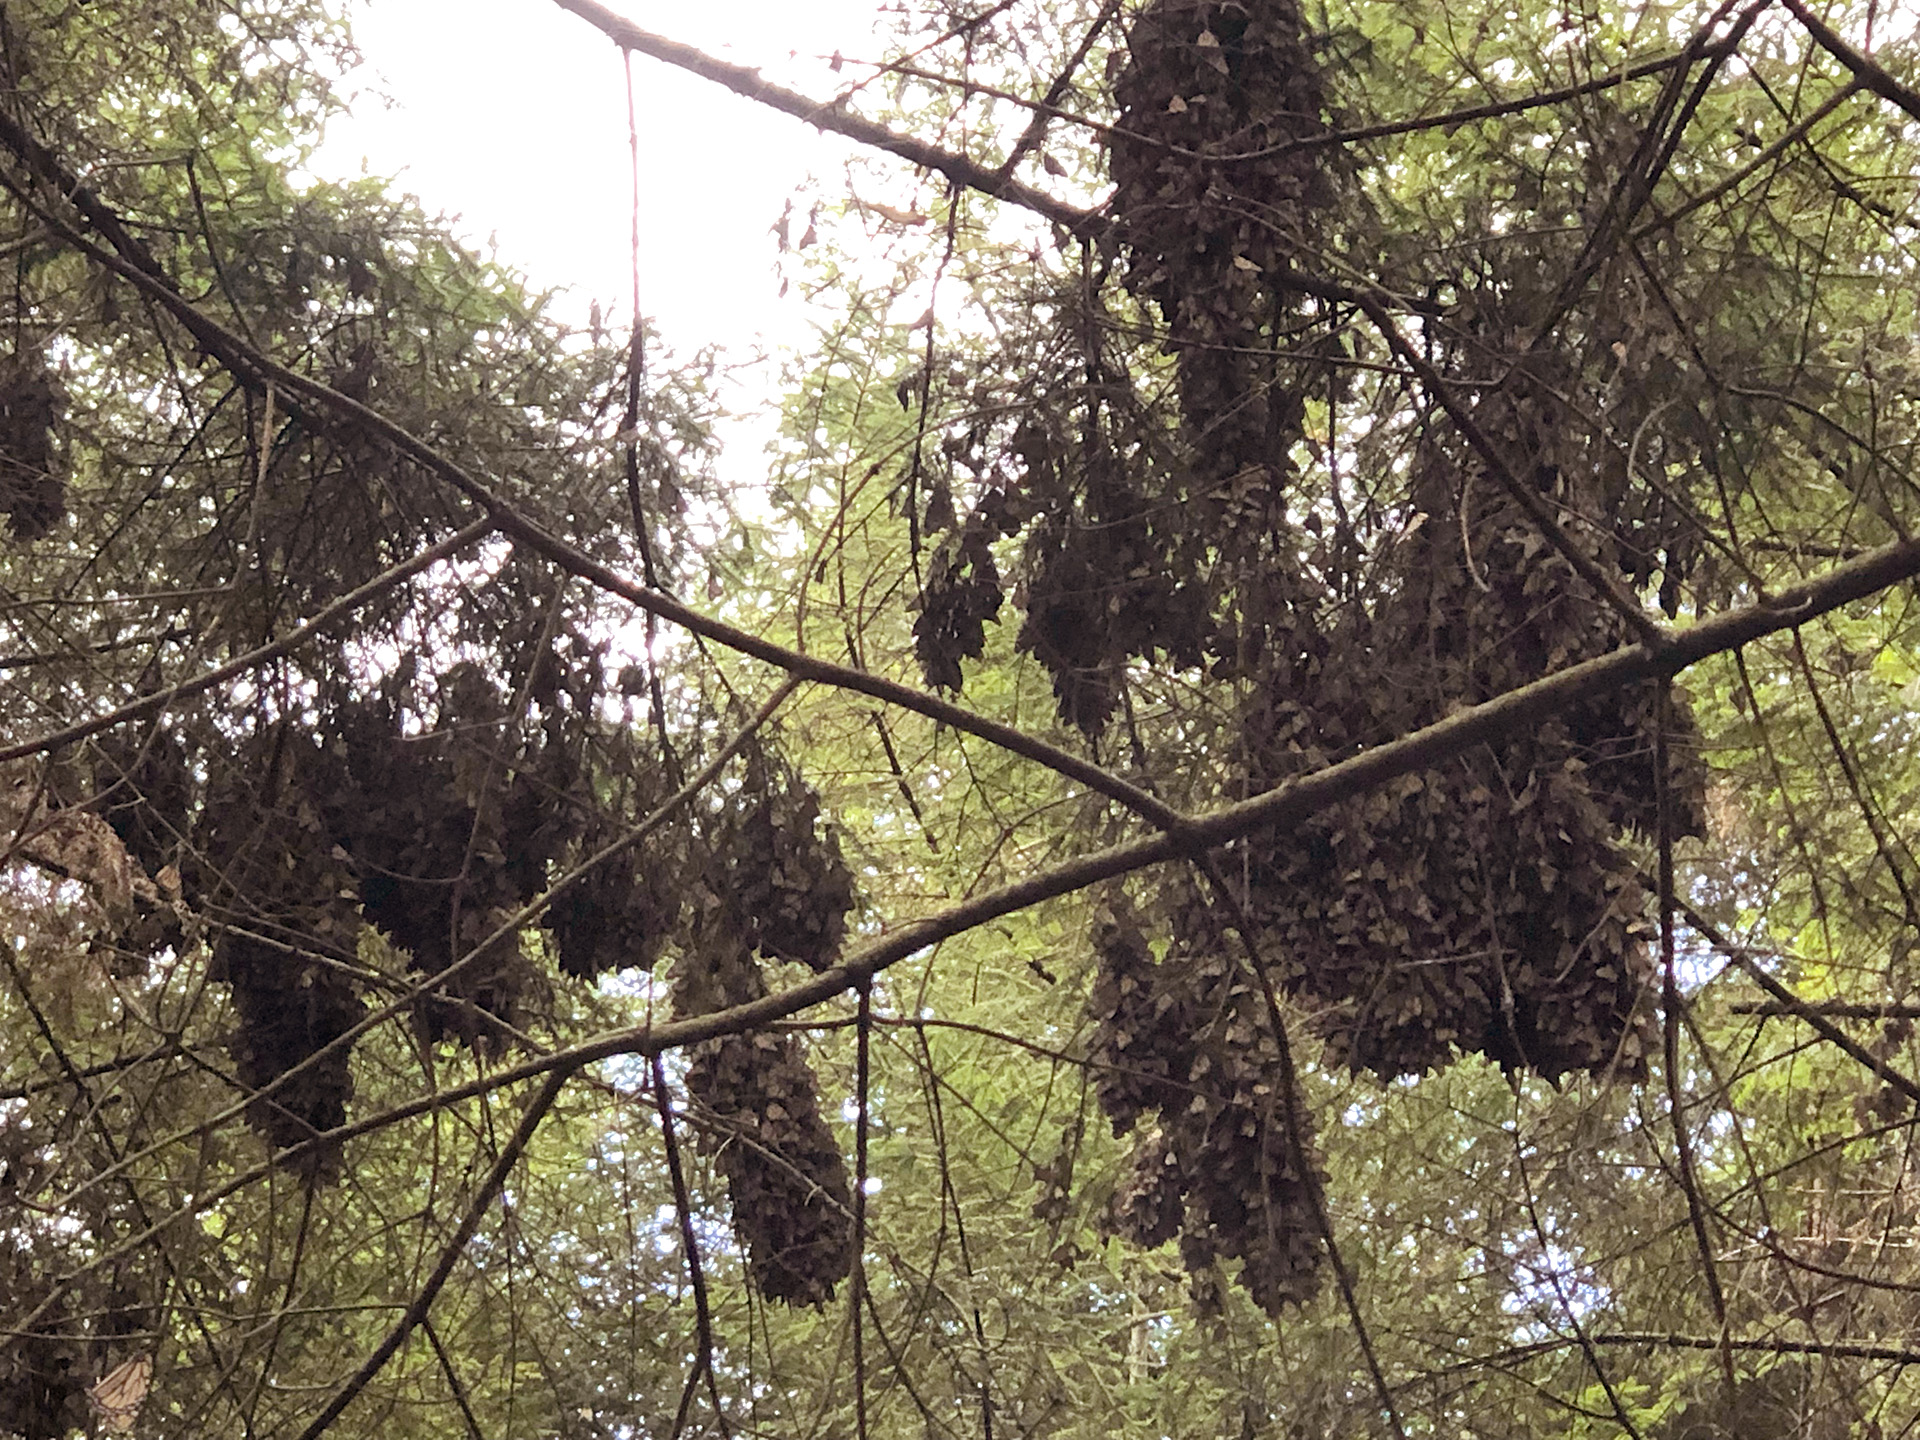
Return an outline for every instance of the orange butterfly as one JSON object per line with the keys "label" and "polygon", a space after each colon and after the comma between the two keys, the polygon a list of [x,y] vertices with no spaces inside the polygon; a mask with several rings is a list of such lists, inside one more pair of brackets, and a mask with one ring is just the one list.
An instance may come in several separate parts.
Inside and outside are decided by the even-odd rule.
{"label": "orange butterfly", "polygon": [[150,1355],[138,1355],[122,1363],[85,1391],[85,1396],[103,1431],[112,1435],[130,1434],[148,1393],[154,1361]]}

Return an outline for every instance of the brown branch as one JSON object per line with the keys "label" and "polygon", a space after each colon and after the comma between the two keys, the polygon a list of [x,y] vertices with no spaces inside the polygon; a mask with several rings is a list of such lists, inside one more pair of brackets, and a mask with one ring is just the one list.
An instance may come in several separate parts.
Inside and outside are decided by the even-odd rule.
{"label": "brown branch", "polygon": [[[1793,1354],[1886,1361],[1902,1365],[1920,1363],[1920,1350],[1879,1345],[1863,1341],[1801,1341],[1759,1338],[1734,1338],[1723,1342],[1733,1350],[1775,1354]],[[1422,1383],[1453,1374],[1551,1354],[1578,1344],[1571,1336],[1516,1346],[1451,1364],[1409,1383]],[[1697,1349],[1719,1349],[1723,1343],[1719,1338],[1660,1332],[1600,1332],[1587,1337],[1591,1344]]]}
{"label": "brown branch", "polygon": [[1784,4],[1818,45],[1840,62],[1864,88],[1899,107],[1915,119],[1920,119],[1920,93],[1896,79],[1879,64],[1852,46],[1811,12],[1801,0],[1783,0]]}
{"label": "brown branch", "polygon": [[1920,1019],[1920,1004],[1873,1004],[1842,1002],[1798,1002],[1791,1004],[1776,1002],[1751,1002],[1731,1006],[1731,1013],[1767,1017],[1810,1017],[1875,1020]]}
{"label": "brown branch", "polygon": [[[1481,744],[1495,743],[1565,709],[1643,680],[1670,677],[1699,661],[1817,617],[1920,573],[1920,539],[1889,544],[1763,603],[1723,613],[1672,636],[1659,646],[1633,645],[1563,670],[1255,797],[1185,821],[1177,834],[1161,834],[1096,851],[901,925],[809,980],[745,1004],[661,1024],[622,1028],[527,1062],[496,1077],[497,1082],[624,1055],[649,1055],[770,1024],[854,989],[870,976],[928,947],[998,918],[1159,863],[1232,842],[1264,827],[1284,828],[1405,774],[1438,766]],[[1836,1028],[1826,1024],[1823,1034],[1918,1102],[1920,1087],[1869,1056]],[[1791,993],[1738,953],[1731,953],[1777,1001],[1792,1002]],[[1724,946],[1710,926],[1682,901],[1681,911],[1708,940]],[[399,1011],[396,1005],[363,1022],[334,1044],[351,1043],[366,1027]],[[471,956],[421,984],[440,984]],[[532,902],[533,913],[555,893]]]}
{"label": "brown branch", "polygon": [[278,640],[258,647],[192,679],[135,700],[96,717],[12,746],[0,747],[0,763],[60,749],[108,729],[161,712],[180,700],[192,697],[292,651],[323,630],[418,573],[455,554],[498,528],[495,519],[487,518],[472,523],[406,561],[391,568],[322,608],[314,618]]}
{"label": "brown branch", "polygon": [[470,1440],[486,1440],[469,1401],[465,1387],[458,1374],[430,1319],[423,1316],[421,1326],[460,1412]]}
{"label": "brown branch", "polygon": [[[1731,1339],[1726,1342],[1732,1349],[1759,1353],[1817,1355],[1826,1357],[1871,1359],[1910,1364],[1920,1360],[1920,1352],[1904,1347],[1891,1347],[1856,1341],[1799,1341],[1761,1338]],[[1596,1344],[1662,1346],[1670,1348],[1717,1349],[1722,1343],[1719,1339],[1672,1333],[1644,1332],[1611,1332],[1592,1336]]]}
{"label": "brown branch", "polygon": [[[1151,794],[1078,755],[919,689],[857,668],[821,660],[706,615],[664,593],[649,589],[557,536],[449,458],[384,415],[272,359],[188,303],[108,208],[96,201],[86,213],[102,234],[127,237],[118,254],[105,251],[39,204],[6,176],[2,182],[72,247],[131,282],[183,324],[202,347],[248,388],[274,387],[294,415],[322,427],[345,420],[374,435],[488,512],[495,528],[573,575],[697,636],[775,666],[793,676],[868,695],[969,734],[1076,780],[1164,829],[1177,829],[1183,817]],[[0,113],[0,143],[54,180],[68,173],[55,157]],[[0,761],[67,743],[76,737],[70,729],[0,751]],[[129,716],[116,711],[116,725]]]}
{"label": "brown branch", "polygon": [[1829,1021],[1818,1007],[1803,1002],[1748,955],[1744,948],[1732,942],[1691,905],[1681,901],[1677,907],[1693,929],[1770,995],[1782,1012],[1800,1018],[1825,1039],[1914,1103],[1920,1106],[1920,1085],[1860,1045]]}
{"label": "brown branch", "polygon": [[1011,177],[1023,159],[1042,143],[1049,121],[1100,34],[1118,13],[1123,0],[1107,0],[1101,10],[1086,30],[1075,50],[1050,85],[1043,99],[1032,107],[1033,113],[1027,126],[995,174]]}
{"label": "brown branch", "polygon": [[725,1411],[718,1391],[714,1361],[716,1347],[711,1305],[698,1243],[693,1206],[685,1176],[662,1056],[652,1056],[651,1078],[679,1231],[695,1305],[696,1327],[696,1354],[692,1368],[686,1377],[671,1433],[674,1440],[683,1434],[694,1395],[704,1377],[709,1390],[717,1423],[726,1431]]}
{"label": "brown branch", "polygon": [[444,1246],[433,1269],[395,1325],[301,1433],[297,1440],[318,1440],[399,1349],[413,1329],[425,1321],[431,1305],[461,1259],[488,1208],[508,1180],[524,1150],[578,1067],[554,1068],[528,1104],[520,1120],[485,1179],[473,1195],[450,1241]]}
{"label": "brown branch", "polygon": [[1350,1270],[1340,1249],[1319,1173],[1301,1130],[1300,1118],[1304,1107],[1289,1032],[1268,966],[1263,964],[1257,948],[1257,928],[1211,854],[1195,858],[1194,867],[1206,880],[1220,905],[1227,913],[1246,963],[1246,972],[1260,992],[1277,1053],[1283,1128],[1290,1158],[1298,1172],[1354,1334],[1395,1440],[1407,1440],[1406,1431],[1359,1302]]}
{"label": "brown branch", "polygon": [[[1568,1344],[1577,1347],[1608,1400],[1616,1420],[1631,1440],[1644,1440],[1622,1400],[1607,1367],[1601,1360],[1594,1340],[1580,1319],[1578,1308],[1570,1299],[1562,1282],[1561,1267],[1550,1260],[1543,1271],[1573,1332]],[[1519,1125],[1521,1094],[1517,1089],[1514,1094],[1515,1122],[1511,1131],[1515,1166],[1521,1183],[1522,1199],[1539,1246],[1550,1255],[1552,1244],[1541,1216],[1526,1158],[1527,1149]]]}
{"label": "brown branch", "polygon": [[871,984],[865,982],[859,987],[856,1023],[856,1161],[852,1208],[853,1251],[849,1303],[849,1319],[852,1329],[854,1407],[856,1440],[869,1440],[868,1379],[865,1352],[865,1305],[868,1289],[864,1250],[868,1242],[867,1189],[871,1111]]}
{"label": "brown branch", "polygon": [[1680,1031],[1685,1008],[1679,982],[1675,928],[1676,900],[1673,855],[1674,814],[1669,765],[1669,731],[1671,720],[1671,686],[1662,686],[1657,705],[1654,761],[1658,841],[1658,890],[1662,984],[1663,1070],[1680,1183],[1686,1200],[1690,1224],[1722,1344],[1719,1350],[1726,1405],[1735,1403],[1737,1383],[1730,1345],[1727,1304],[1708,1227],[1691,1138],[1684,1113],[1680,1067]]}
{"label": "brown branch", "polygon": [[1206,157],[1219,162],[1250,160],[1297,151],[1463,125],[1560,104],[1705,59],[1717,59],[1731,53],[1737,42],[1724,40],[1630,66],[1583,82],[1508,100],[1495,101],[1425,117],[1417,117],[1291,139],[1261,150]]}
{"label": "brown branch", "polygon": [[645,30],[592,0],[553,0],[557,4],[600,30],[624,50],[636,51],[708,79],[738,95],[946,176],[950,181],[1026,208],[1075,232],[1094,221],[1094,213],[1066,203],[960,154],[939,148],[842,109],[835,101],[825,103],[769,83],[754,69],[720,60],[695,48]]}
{"label": "brown branch", "polygon": [[[1633,645],[1542,678],[1406,736],[1217,811],[1187,821],[1180,839],[1161,835],[1096,851],[900,926],[815,977],[746,1004],[674,1021],[617,1029],[302,1142],[277,1154],[281,1163],[318,1144],[361,1134],[557,1068],[575,1069],[616,1056],[650,1055],[773,1024],[857,988],[862,980],[947,938],[1045,901],[1193,852],[1184,847],[1223,845],[1265,826],[1286,827],[1401,775],[1437,766],[1481,744],[1495,743],[1573,705],[1647,679],[1670,677],[1696,663],[1867,597],[1920,572],[1920,539],[1873,550],[1765,603],[1728,611],[1672,636],[1659,646]],[[1686,902],[1675,897],[1690,926],[1741,967],[1780,1004],[1911,1099],[1920,1102],[1920,1086],[1874,1057],[1823,1018],[1811,1012]],[[119,1257],[182,1217],[210,1206],[268,1173],[268,1161],[104,1252],[96,1264]],[[55,1286],[48,1305],[64,1293],[71,1275]]]}
{"label": "brown branch", "polygon": [[131,1069],[153,1061],[184,1053],[178,1041],[166,1040],[142,1052],[78,1068],[68,1074],[0,1089],[0,1101],[25,1099],[69,1085],[77,1086],[85,1079]]}
{"label": "brown branch", "polygon": [[1519,476],[1504,453],[1478,423],[1472,410],[1453,393],[1453,388],[1421,351],[1406,339],[1377,295],[1357,290],[1349,297],[1367,316],[1392,351],[1415,374],[1426,393],[1446,411],[1453,424],[1509,496],[1520,506],[1538,531],[1603,602],[1610,606],[1642,641],[1656,641],[1663,632],[1654,618],[1563,530],[1535,489]]}
{"label": "brown branch", "polygon": [[[1233,842],[1263,828],[1284,829],[1402,775],[1439,766],[1482,744],[1496,743],[1568,708],[1643,680],[1668,678],[1700,661],[1817,617],[1920,573],[1920,540],[1892,543],[1764,603],[1729,611],[1671,636],[1658,646],[1632,645],[1558,672],[1252,798],[1185,820],[1177,833],[1137,839],[1085,855],[896,927],[816,976],[750,1002],[697,1016],[616,1030],[500,1073],[498,1081],[625,1055],[653,1054],[765,1026],[857,988],[871,976],[930,946],[1007,915],[1141,869]],[[1693,908],[1679,901],[1680,912],[1712,943],[1725,944]],[[1793,997],[1756,966],[1759,982],[1784,1003]],[[1886,1077],[1920,1099],[1914,1082]],[[1835,1029],[1831,1038],[1846,1047],[1853,1043]],[[530,903],[535,910],[555,892]]]}
{"label": "brown branch", "polygon": [[0,656],[0,671],[73,661],[84,655],[101,655],[149,645],[156,647],[177,640],[194,638],[196,632],[185,627],[171,626],[161,631],[136,635],[113,641],[98,643],[65,651],[29,652]]}
{"label": "brown branch", "polygon": [[1737,188],[1749,178],[1779,158],[1808,135],[1812,129],[1863,88],[1856,82],[1839,88],[1810,113],[1797,122],[1779,140],[1768,146],[1747,164],[1670,212],[1659,216],[1636,229],[1630,238],[1635,243],[1660,230],[1671,230],[1686,216]]}
{"label": "brown branch", "polygon": [[[1546,91],[1425,115],[1296,137],[1257,150],[1219,153],[1189,149],[1060,107],[1058,97],[1038,99],[967,77],[955,77],[901,62],[861,61],[881,75],[894,74],[957,90],[965,97],[987,96],[1033,112],[1036,124],[1056,120],[1105,136],[1120,137],[1185,158],[1204,159],[1213,163],[1232,163],[1465,125],[1561,104],[1660,74],[1682,64],[1721,57],[1732,52],[1735,43],[1724,40],[1696,49],[1650,59],[1585,81]],[[792,99],[813,110],[798,117],[819,124],[813,113],[823,109],[835,113],[844,96],[824,103],[797,96]],[[1092,221],[1096,212],[1069,210],[1051,218],[1075,217],[1073,227]],[[706,63],[739,72],[761,86],[756,72],[708,58]],[[576,13],[581,11],[566,0],[555,0]],[[758,94],[735,90],[749,99],[759,99]],[[796,111],[784,105],[775,107],[793,115]]]}

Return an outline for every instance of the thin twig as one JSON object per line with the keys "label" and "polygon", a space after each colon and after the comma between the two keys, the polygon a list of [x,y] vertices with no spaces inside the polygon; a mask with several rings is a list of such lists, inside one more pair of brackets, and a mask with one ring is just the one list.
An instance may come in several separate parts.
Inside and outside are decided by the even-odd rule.
{"label": "thin twig", "polygon": [[410,1333],[425,1320],[433,1302],[456,1267],[494,1199],[505,1186],[522,1154],[578,1067],[552,1070],[529,1103],[487,1176],[479,1186],[433,1268],[402,1316],[299,1436],[297,1440],[318,1440],[400,1348]]}
{"label": "thin twig", "polygon": [[1544,1273],[1574,1334],[1571,1343],[1577,1345],[1607,1398],[1619,1424],[1632,1440],[1643,1439],[1595,1348],[1596,1343],[1581,1319],[1579,1309],[1562,1284],[1558,1262],[1552,1256],[1553,1243],[1543,1222],[1526,1158],[1526,1145],[1519,1127],[1520,1094],[1517,1088],[1514,1095],[1515,1121],[1512,1131],[1515,1164],[1521,1183],[1522,1201],[1539,1244],[1545,1253]]}
{"label": "thin twig", "polygon": [[1100,12],[1089,25],[1075,49],[1049,86],[1044,98],[1032,108],[1033,112],[1028,124],[995,174],[1011,178],[1023,159],[1042,142],[1049,121],[1100,34],[1118,13],[1125,0],[1107,0]]}
{"label": "thin twig", "polygon": [[671,1433],[674,1440],[683,1435],[693,1396],[704,1378],[721,1432],[730,1433],[718,1389],[715,1371],[715,1342],[711,1305],[695,1227],[693,1206],[684,1171],[662,1057],[654,1055],[651,1066],[652,1087],[661,1124],[663,1148],[695,1307],[697,1356],[682,1391]]}
{"label": "thin twig", "polygon": [[1731,1005],[1729,1013],[1771,1017],[1802,1018],[1809,1015],[1822,1017],[1879,1021],[1909,1019],[1920,1019],[1920,1005],[1906,1003],[1871,1004],[1844,1002],[1802,1002],[1791,1006],[1776,1002],[1750,1002]]}
{"label": "thin twig", "polygon": [[1920,1106],[1920,1085],[1862,1046],[1830,1022],[1817,1006],[1807,1005],[1751,958],[1744,947],[1731,941],[1691,905],[1676,897],[1677,907],[1691,928],[1771,996],[1781,1011],[1802,1020],[1828,1041],[1915,1104]]}
{"label": "thin twig", "polygon": [[1558,523],[1535,488],[1517,474],[1503,450],[1491,439],[1437,368],[1401,333],[1378,294],[1355,292],[1352,300],[1365,313],[1388,346],[1417,377],[1426,393],[1445,410],[1459,432],[1505,491],[1521,507],[1543,538],[1562,556],[1598,598],[1610,606],[1642,642],[1656,642],[1662,628]]}
{"label": "thin twig", "polygon": [[856,1031],[856,1182],[852,1198],[853,1264],[849,1302],[852,1326],[856,1440],[868,1440],[869,1426],[864,1335],[867,1285],[864,1254],[867,1240],[867,1182],[869,1166],[870,1096],[871,983],[859,985]]}
{"label": "thin twig", "polygon": [[[1706,1222],[1690,1135],[1684,1116],[1680,1070],[1680,1031],[1684,1010],[1679,983],[1674,924],[1676,901],[1672,842],[1675,823],[1669,766],[1670,686],[1662,686],[1657,700],[1654,753],[1662,989],[1663,1068],[1680,1181],[1715,1320],[1724,1343],[1729,1334],[1726,1299]],[[1736,1379],[1731,1349],[1723,1343],[1720,1353],[1725,1402],[1731,1411],[1736,1398]]]}
{"label": "thin twig", "polygon": [[493,518],[475,521],[408,560],[393,567],[324,607],[316,616],[281,639],[259,646],[194,678],[142,697],[94,718],[69,725],[31,741],[0,748],[0,763],[65,748],[81,740],[132,721],[163,712],[179,701],[197,695],[293,651],[335,623],[420,572],[470,546],[498,528]]}
{"label": "thin twig", "polygon": [[486,1440],[471,1405],[464,1386],[430,1319],[422,1316],[421,1328],[432,1349],[444,1377],[459,1409],[470,1440]]}

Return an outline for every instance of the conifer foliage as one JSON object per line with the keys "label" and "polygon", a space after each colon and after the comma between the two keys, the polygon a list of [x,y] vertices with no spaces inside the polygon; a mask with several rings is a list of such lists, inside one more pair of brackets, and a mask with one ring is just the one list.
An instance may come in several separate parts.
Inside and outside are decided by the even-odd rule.
{"label": "conifer foliage", "polygon": [[809,94],[575,0],[550,17],[844,136],[872,153],[773,226],[783,282],[815,307],[821,351],[790,368],[765,486],[715,465],[713,362],[559,321],[523,283],[376,182],[315,179],[313,145],[352,47],[336,8],[313,0],[0,0],[0,1331],[0,1435],[1008,1435],[1894,1435],[1914,1427],[1915,823],[1920,396],[1912,16],[1761,3],[1580,12],[1391,0],[1041,0],[890,7],[878,57],[834,53]]}

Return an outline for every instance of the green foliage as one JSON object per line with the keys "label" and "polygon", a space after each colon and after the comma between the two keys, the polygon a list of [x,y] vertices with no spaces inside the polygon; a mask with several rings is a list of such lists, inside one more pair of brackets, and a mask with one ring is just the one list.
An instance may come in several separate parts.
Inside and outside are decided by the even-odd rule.
{"label": "green foliage", "polygon": [[[1398,1436],[1891,1436],[1914,1424],[1915,858],[1913,554],[1896,546],[1843,606],[1792,588],[1915,531],[1914,95],[1904,14],[1622,11],[1235,0],[899,9],[889,67],[816,120],[883,122],[947,151],[902,208],[819,195],[786,266],[823,317],[817,350],[792,365],[766,489],[727,490],[713,474],[705,361],[629,374],[640,347],[567,331],[524,286],[378,186],[304,175],[349,39],[328,6],[4,0],[0,128],[0,460],[4,906],[0,1006],[0,1432],[45,1440],[116,1420],[98,1385],[125,1362],[153,1362],[136,1434]],[[1534,685],[1747,606],[1766,619],[1690,671],[1583,691],[1444,749],[1447,733]],[[1430,748],[1276,821],[1233,802],[1308,788],[1414,734]]]}

